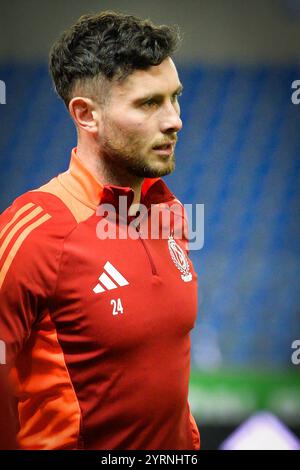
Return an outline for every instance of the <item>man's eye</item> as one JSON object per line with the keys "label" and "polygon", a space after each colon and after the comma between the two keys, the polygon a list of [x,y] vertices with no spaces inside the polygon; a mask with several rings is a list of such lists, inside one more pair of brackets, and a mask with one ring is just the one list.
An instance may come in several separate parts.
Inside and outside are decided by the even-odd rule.
{"label": "man's eye", "polygon": [[143,106],[147,107],[151,107],[157,104],[157,103],[154,99],[150,99],[143,103]]}

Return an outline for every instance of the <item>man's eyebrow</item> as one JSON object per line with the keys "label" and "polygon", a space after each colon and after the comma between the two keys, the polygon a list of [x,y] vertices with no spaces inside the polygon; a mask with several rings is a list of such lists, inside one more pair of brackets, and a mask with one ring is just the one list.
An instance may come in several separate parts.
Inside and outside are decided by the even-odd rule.
{"label": "man's eyebrow", "polygon": [[[150,93],[148,94],[143,96],[136,99],[135,102],[139,103],[150,99],[157,98],[159,99],[164,97],[164,95],[160,93]],[[172,93],[172,96],[176,94],[180,94],[183,90],[183,86],[181,83],[176,90]]]}

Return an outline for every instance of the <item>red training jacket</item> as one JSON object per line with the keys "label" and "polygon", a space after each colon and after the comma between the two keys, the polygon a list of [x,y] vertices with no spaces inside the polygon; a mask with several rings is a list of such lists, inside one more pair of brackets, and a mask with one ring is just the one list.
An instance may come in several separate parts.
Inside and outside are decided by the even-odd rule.
{"label": "red training jacket", "polygon": [[[125,196],[129,208],[134,196],[132,189],[110,185],[101,185],[89,172],[78,158],[74,148],[69,169],[37,190],[28,192],[17,199],[0,217],[0,338],[7,346],[7,362],[12,367],[11,376],[18,402],[19,424],[18,443],[21,449],[146,449],[159,450],[199,448],[199,433],[188,404],[188,389],[190,369],[190,332],[195,323],[197,308],[197,276],[187,255],[185,237],[174,240],[175,216],[168,239],[143,238],[136,229],[137,238],[99,239],[99,222],[106,220],[96,210],[104,204],[110,203],[118,211],[118,195]],[[141,201],[149,209],[148,216],[154,206],[168,209],[176,200],[163,181],[158,178],[144,180]],[[125,233],[131,220],[118,217],[114,227]]]}

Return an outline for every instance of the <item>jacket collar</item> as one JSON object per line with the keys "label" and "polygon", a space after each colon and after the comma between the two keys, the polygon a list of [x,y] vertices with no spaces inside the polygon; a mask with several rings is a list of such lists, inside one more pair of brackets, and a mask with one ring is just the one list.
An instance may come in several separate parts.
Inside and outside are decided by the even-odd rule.
{"label": "jacket collar", "polygon": [[[85,166],[76,153],[76,147],[71,152],[71,158],[69,168],[66,172],[60,175],[60,179],[68,191],[77,199],[86,205],[96,210],[100,203],[112,203],[117,210],[119,206],[119,196],[127,196],[127,206],[130,207],[134,198],[134,192],[132,188],[107,184],[103,185]],[[161,178],[145,178],[141,190],[141,203],[148,208],[153,204],[166,203],[176,198]]]}

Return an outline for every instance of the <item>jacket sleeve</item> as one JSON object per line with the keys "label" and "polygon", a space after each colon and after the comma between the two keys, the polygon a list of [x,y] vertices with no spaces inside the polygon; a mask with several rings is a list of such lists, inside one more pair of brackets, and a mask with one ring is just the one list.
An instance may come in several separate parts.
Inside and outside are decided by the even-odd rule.
{"label": "jacket sleeve", "polygon": [[32,325],[37,319],[38,312],[46,295],[45,291],[47,284],[45,280],[40,252],[39,236],[41,227],[51,218],[42,207],[30,202],[17,201],[0,216],[0,340],[5,353],[5,360],[8,370],[14,363],[16,358],[30,334]]}
{"label": "jacket sleeve", "polygon": [[192,438],[193,445],[195,450],[199,450],[200,448],[200,433],[196,422],[194,417],[191,412],[190,405],[188,402],[189,416],[190,424],[191,428]]}
{"label": "jacket sleeve", "polygon": [[18,422],[15,406],[15,402],[9,381],[9,373],[24,343],[30,334],[31,326],[36,316],[36,303],[32,287],[33,267],[30,262],[29,246],[26,242],[31,232],[32,224],[37,223],[39,212],[32,213],[35,209],[33,204],[20,204],[16,203],[5,211],[0,217],[0,393],[1,397],[0,404],[0,449],[12,449],[17,448],[16,437]]}
{"label": "jacket sleeve", "polygon": [[11,436],[7,441],[0,431],[0,448],[10,448],[15,446],[15,434],[14,430],[18,431],[19,412],[16,408],[20,372],[22,373],[22,361],[27,361],[31,340],[48,313],[54,298],[59,268],[65,237],[76,225],[75,219],[60,199],[54,195],[43,192],[32,191],[21,196],[0,216],[0,349],[2,346],[2,359],[0,379],[0,427],[4,428],[5,432],[11,429]]}

